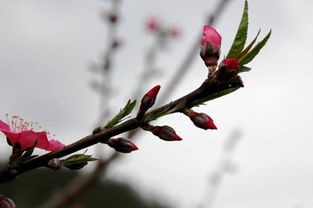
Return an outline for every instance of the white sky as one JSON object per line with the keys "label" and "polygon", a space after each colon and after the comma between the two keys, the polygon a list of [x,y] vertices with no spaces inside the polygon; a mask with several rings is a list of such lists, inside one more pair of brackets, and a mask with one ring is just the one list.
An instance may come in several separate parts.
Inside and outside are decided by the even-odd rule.
{"label": "white sky", "polygon": [[[138,144],[140,150],[126,156],[110,170],[110,177],[129,181],[148,197],[159,194],[176,207],[188,208],[193,207],[202,199],[209,175],[217,165],[223,143],[232,130],[238,127],[242,129],[244,135],[234,154],[234,160],[240,169],[235,174],[226,176],[220,189],[215,208],[260,208],[293,207],[297,205],[304,207],[311,207],[313,203],[313,149],[311,125],[313,116],[312,109],[313,69],[312,48],[313,44],[312,1],[274,0],[250,1],[250,23],[249,36],[251,40],[259,28],[263,28],[261,37],[270,29],[274,30],[268,44],[251,64],[252,71],[242,75],[246,87],[232,94],[209,103],[198,110],[209,113],[214,119],[219,131],[204,131],[193,127],[188,119],[180,115],[169,116],[156,122],[173,126],[184,140],[176,143],[168,143],[161,141],[147,133],[143,133]],[[105,46],[105,27],[99,17],[100,10],[107,8],[109,4],[103,1],[63,0],[46,1],[38,0],[0,0],[0,62],[1,78],[0,87],[3,92],[0,104],[0,113],[2,120],[5,113],[17,114],[27,119],[37,121],[67,144],[88,134],[97,117],[99,97],[87,87],[88,82],[96,76],[87,70],[91,62],[99,62]],[[136,85],[136,77],[142,68],[143,53],[152,40],[150,36],[144,32],[143,25],[147,17],[156,15],[169,24],[182,26],[184,36],[179,40],[172,43],[169,50],[162,55],[158,63],[165,70],[163,78],[152,82],[143,88],[148,89],[156,84],[162,84],[161,93],[166,87],[166,83],[175,70],[201,28],[204,16],[215,7],[216,1],[142,0],[133,1],[125,0],[122,9],[123,16],[119,33],[125,45],[116,58],[115,87],[119,87],[113,105],[116,111],[125,103],[131,93],[130,89]],[[223,37],[222,54],[226,53],[233,39],[243,8],[243,1],[232,0],[217,27]],[[206,75],[205,67],[199,57],[194,62],[190,71],[172,97],[174,99],[192,90],[200,84]],[[0,142],[2,158],[8,149],[4,139]]]}

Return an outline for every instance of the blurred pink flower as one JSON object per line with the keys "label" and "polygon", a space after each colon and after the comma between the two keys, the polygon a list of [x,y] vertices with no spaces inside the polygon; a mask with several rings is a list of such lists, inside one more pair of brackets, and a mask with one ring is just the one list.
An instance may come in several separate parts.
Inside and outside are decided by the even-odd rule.
{"label": "blurred pink flower", "polygon": [[175,38],[179,38],[177,37],[181,36],[181,29],[178,27],[172,27],[170,30],[170,35]]}
{"label": "blurred pink flower", "polygon": [[48,140],[47,132],[45,131],[41,131],[37,132],[32,130],[36,127],[36,124],[32,122],[27,122],[17,116],[13,116],[11,122],[6,123],[0,120],[0,130],[8,139],[13,146],[17,141],[21,146],[21,149],[25,149],[31,147],[36,141],[36,147],[42,149],[49,151],[52,151],[60,149],[64,147],[65,145],[54,139]]}
{"label": "blurred pink flower", "polygon": [[222,38],[221,36],[214,28],[207,25],[204,25],[203,30],[203,34],[201,42],[201,46],[204,47],[205,47],[207,43],[210,43],[214,49],[217,48],[219,48],[221,45]]}
{"label": "blurred pink flower", "polygon": [[156,18],[156,17],[152,17],[148,19],[146,25],[147,29],[152,32],[158,31],[160,28],[160,23],[159,19]]}

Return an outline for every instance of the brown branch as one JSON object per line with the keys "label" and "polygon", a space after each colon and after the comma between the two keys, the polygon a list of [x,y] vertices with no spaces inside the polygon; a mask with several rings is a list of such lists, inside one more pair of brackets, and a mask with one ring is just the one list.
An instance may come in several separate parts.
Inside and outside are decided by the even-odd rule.
{"label": "brown branch", "polygon": [[[116,126],[109,129],[105,129],[97,133],[89,135],[71,144],[66,146],[62,149],[57,151],[51,152],[28,161],[19,165],[14,168],[15,176],[39,167],[46,166],[49,160],[55,158],[60,158],[85,148],[93,145],[107,139],[120,134],[140,127],[141,123],[135,118],[126,121]],[[226,82],[221,82],[215,79],[209,79],[205,80],[201,86],[197,89],[190,93],[178,99],[160,107],[148,113],[144,116],[144,120],[148,122],[156,118],[169,114],[182,111],[185,108],[190,108],[196,105],[198,101],[210,95],[214,96],[217,93],[227,89],[236,89],[243,86],[240,78],[241,77],[237,76],[233,79],[229,80]],[[7,175],[7,171],[2,171],[0,175],[0,182],[5,181]],[[180,106],[183,101],[184,105]]]}

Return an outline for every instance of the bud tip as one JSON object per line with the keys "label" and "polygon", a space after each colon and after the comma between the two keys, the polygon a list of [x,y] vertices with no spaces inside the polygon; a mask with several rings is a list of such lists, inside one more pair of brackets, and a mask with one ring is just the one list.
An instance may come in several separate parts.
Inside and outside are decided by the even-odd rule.
{"label": "bud tip", "polygon": [[161,87],[160,85],[157,85],[151,89],[146,93],[149,97],[153,98],[157,98],[156,97]]}

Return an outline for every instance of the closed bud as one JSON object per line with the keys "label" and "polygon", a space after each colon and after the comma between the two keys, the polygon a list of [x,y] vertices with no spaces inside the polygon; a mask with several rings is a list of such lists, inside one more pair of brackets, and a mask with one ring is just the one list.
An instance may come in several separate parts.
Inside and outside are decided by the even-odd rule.
{"label": "closed bud", "polygon": [[59,170],[62,166],[62,161],[61,163],[60,159],[56,158],[52,158],[54,159],[49,160],[48,165],[48,167],[54,170]]}
{"label": "closed bud", "polygon": [[122,138],[111,138],[107,140],[107,144],[111,147],[115,149],[116,151],[124,153],[130,153],[130,152],[138,150],[138,147],[133,143],[129,140]]}
{"label": "closed bud", "polygon": [[0,195],[0,208],[14,208],[16,207],[14,202],[12,200],[1,194]]}
{"label": "closed bud", "polygon": [[222,61],[218,68],[218,74],[217,76],[219,80],[224,80],[229,79],[236,76],[238,73],[239,68],[238,59],[234,58],[227,58]]}
{"label": "closed bud", "polygon": [[206,130],[209,129],[217,129],[216,125],[214,123],[212,118],[204,113],[198,113],[193,111],[189,109],[185,111],[186,114],[191,120],[194,124],[194,125],[198,127]]}
{"label": "closed bud", "polygon": [[220,49],[222,37],[220,35],[214,28],[207,25],[206,24],[203,28],[203,35],[201,41],[201,46],[200,55],[204,62],[207,67],[212,66],[217,66],[217,62],[219,58],[220,54]]}
{"label": "closed bud", "polygon": [[179,141],[183,139],[181,138],[177,135],[175,131],[172,127],[168,126],[164,125],[166,126],[156,126],[152,127],[152,133],[157,136],[161,139],[167,141]]}
{"label": "closed bud", "polygon": [[148,109],[154,105],[155,101],[161,86],[159,84],[148,91],[143,97],[141,101],[141,103],[140,108],[138,113],[137,118],[141,118]]}

